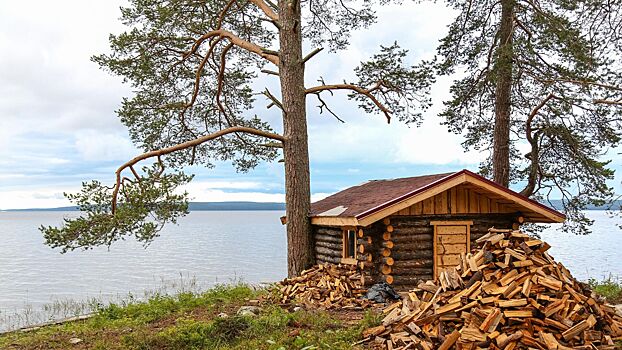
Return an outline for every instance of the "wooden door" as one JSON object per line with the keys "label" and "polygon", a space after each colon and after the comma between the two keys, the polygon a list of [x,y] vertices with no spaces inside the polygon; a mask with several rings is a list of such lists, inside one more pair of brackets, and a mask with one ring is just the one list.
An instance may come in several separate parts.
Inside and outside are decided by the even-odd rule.
{"label": "wooden door", "polygon": [[459,265],[461,254],[466,254],[470,249],[470,229],[471,221],[443,221],[441,222],[431,222],[434,227],[434,278],[437,278],[441,271],[447,268]]}

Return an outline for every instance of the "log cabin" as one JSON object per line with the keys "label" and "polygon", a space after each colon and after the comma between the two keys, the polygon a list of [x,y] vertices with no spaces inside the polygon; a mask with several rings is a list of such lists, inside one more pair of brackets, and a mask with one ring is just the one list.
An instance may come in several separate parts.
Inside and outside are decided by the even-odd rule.
{"label": "log cabin", "polygon": [[457,172],[387,180],[374,180],[344,190],[312,204],[310,218],[313,230],[316,263],[356,264],[362,271],[366,285],[384,281],[395,286],[399,290],[412,288],[421,280],[435,279],[442,269],[454,266],[458,263],[461,254],[468,254],[473,243],[491,228],[506,229],[517,228],[524,223],[562,223],[565,219],[565,215],[538,202],[521,195],[468,170],[462,170]]}

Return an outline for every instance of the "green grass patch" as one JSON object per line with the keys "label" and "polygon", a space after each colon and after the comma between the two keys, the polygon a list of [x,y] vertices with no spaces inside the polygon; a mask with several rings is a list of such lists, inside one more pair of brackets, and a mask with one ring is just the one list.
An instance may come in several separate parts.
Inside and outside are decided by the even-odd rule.
{"label": "green grass patch", "polygon": [[[256,290],[246,285],[217,286],[201,294],[183,293],[173,296],[157,295],[145,302],[132,301],[101,307],[96,316],[88,320],[47,327],[28,333],[12,333],[0,337],[0,349],[7,349],[172,349],[259,349],[274,350],[351,349],[353,343],[360,339],[362,330],[378,324],[379,316],[372,312],[340,312],[306,311],[290,312],[267,301],[267,290]],[[266,300],[261,306],[261,313],[256,317],[242,317],[234,315],[238,308],[248,300],[259,298]],[[73,337],[83,340],[74,346],[69,342]],[[220,313],[226,313],[228,317],[219,317]]]}
{"label": "green grass patch", "polygon": [[622,282],[619,278],[615,280],[611,275],[609,277],[601,281],[592,278],[587,281],[589,285],[595,293],[605,298],[606,298],[607,302],[614,304],[618,304],[622,303]]}

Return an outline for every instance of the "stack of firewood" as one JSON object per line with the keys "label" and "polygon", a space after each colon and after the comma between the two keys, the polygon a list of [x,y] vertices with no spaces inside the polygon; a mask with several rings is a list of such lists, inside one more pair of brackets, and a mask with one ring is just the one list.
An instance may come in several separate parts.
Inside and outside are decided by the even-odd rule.
{"label": "stack of firewood", "polygon": [[363,335],[368,341],[383,345],[388,349],[616,349],[615,341],[622,341],[622,317],[616,314],[613,307],[602,304],[584,284],[576,281],[562,264],[556,262],[547,252],[550,247],[547,243],[516,231],[491,229],[489,233],[477,240],[478,246],[472,253],[462,255],[460,265],[440,272],[437,282],[427,281],[408,293],[403,300],[388,306],[384,311],[385,315],[381,325],[366,330]]}
{"label": "stack of firewood", "polygon": [[357,308],[369,306],[371,302],[360,298],[365,294],[366,290],[361,284],[361,275],[356,266],[344,265],[320,264],[302,272],[300,276],[293,278],[283,280],[280,284],[280,302],[284,304],[292,303],[297,303],[305,305],[309,307],[326,309],[345,308]]}

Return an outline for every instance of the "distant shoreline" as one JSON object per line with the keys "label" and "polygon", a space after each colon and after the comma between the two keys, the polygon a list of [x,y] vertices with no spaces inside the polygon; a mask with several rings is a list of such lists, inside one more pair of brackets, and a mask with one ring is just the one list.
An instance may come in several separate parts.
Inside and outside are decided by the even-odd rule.
{"label": "distant shoreline", "polygon": [[[237,202],[189,202],[189,211],[280,211],[285,210],[285,203],[273,202],[248,202],[241,201]],[[24,212],[47,211],[45,212],[54,211],[79,211],[77,206],[66,206],[68,207],[46,208],[9,209],[0,210],[0,212]]]}
{"label": "distant shoreline", "polygon": [[[189,202],[189,211],[281,211],[285,210],[285,203],[275,202],[262,202],[240,201],[232,202]],[[9,209],[0,209],[0,212],[21,212],[50,211],[79,211],[77,206],[66,206],[68,207],[46,208]],[[585,210],[595,210],[599,211],[612,210],[620,210],[622,207],[622,200],[617,200],[610,206],[595,206],[591,205],[586,207]],[[564,209],[560,200],[553,200],[549,202],[542,203],[559,210]]]}

